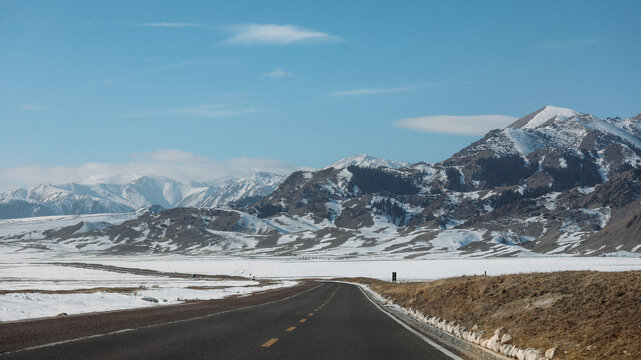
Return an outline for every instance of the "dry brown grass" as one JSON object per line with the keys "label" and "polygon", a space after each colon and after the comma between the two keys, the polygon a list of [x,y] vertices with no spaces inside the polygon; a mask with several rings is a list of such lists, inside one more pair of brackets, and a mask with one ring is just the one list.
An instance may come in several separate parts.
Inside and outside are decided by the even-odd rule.
{"label": "dry brown grass", "polygon": [[615,272],[600,272],[578,271],[568,272],[523,274],[491,277],[460,277],[420,283],[389,283],[368,279],[355,279],[367,284],[378,293],[395,301],[398,305],[421,310],[426,314],[453,321],[471,329],[475,324],[490,337],[495,328],[505,327],[514,338],[514,344],[522,348],[533,347],[543,351],[554,346],[559,348],[559,359],[641,359],[641,271]]}
{"label": "dry brown grass", "polygon": [[95,293],[99,292],[112,293],[129,293],[137,291],[146,289],[148,287],[141,286],[139,287],[102,287],[88,288],[76,289],[54,290],[32,289],[4,290],[0,290],[0,295],[14,293],[30,293],[53,294],[66,294],[89,293]]}

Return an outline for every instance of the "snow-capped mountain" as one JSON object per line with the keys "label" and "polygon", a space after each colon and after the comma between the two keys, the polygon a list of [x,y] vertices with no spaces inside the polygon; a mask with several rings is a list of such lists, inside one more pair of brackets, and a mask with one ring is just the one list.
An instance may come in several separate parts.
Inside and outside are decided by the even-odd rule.
{"label": "snow-capped mountain", "polygon": [[93,214],[102,213],[119,213],[130,212],[156,205],[166,208],[181,206],[209,207],[214,206],[224,206],[234,201],[240,201],[249,197],[262,196],[273,190],[283,178],[283,176],[269,173],[260,173],[248,178],[227,178],[212,182],[184,184],[169,178],[153,176],[136,176],[124,184],[102,183],[106,179],[93,177],[84,179],[79,182],[60,185],[41,185],[28,189],[20,189],[6,193],[0,193],[0,218],[16,218],[36,216]]}
{"label": "snow-capped mountain", "polygon": [[[14,236],[4,239],[14,245],[17,238],[22,245],[56,248],[62,245],[79,249],[92,243],[107,252],[161,252],[206,253],[267,256],[309,256],[407,258],[454,256],[515,256],[532,254],[641,256],[641,114],[628,119],[612,118],[602,119],[573,110],[547,106],[518,120],[507,128],[490,131],[482,138],[440,163],[405,165],[359,155],[344,159],[319,171],[299,171],[272,183],[258,178],[228,187],[228,193],[249,193],[245,184],[278,185],[274,191],[257,199],[249,196],[233,210],[180,208],[145,215],[118,225],[101,228],[80,223],[59,230]],[[215,204],[217,189],[206,196],[202,194],[194,204],[204,201]]]}
{"label": "snow-capped mountain", "polygon": [[403,167],[408,165],[408,163],[402,162],[396,162],[382,158],[378,158],[364,154],[356,154],[340,160],[326,167],[325,169],[330,168],[341,169],[346,168],[350,166],[355,166],[371,168],[398,168]]}
{"label": "snow-capped mountain", "polygon": [[100,198],[87,195],[87,190],[77,194],[67,188],[48,185],[40,185],[29,189],[20,189],[7,193],[0,193],[0,218],[16,218],[53,215],[62,214],[85,214],[119,212],[132,212],[133,208],[121,202],[116,202],[106,198]]}
{"label": "snow-capped mountain", "polygon": [[522,129],[527,128],[536,128],[551,120],[566,120],[572,117],[580,115],[580,112],[570,109],[551,106],[546,106],[522,118],[507,127],[508,128],[518,128]]}
{"label": "snow-capped mountain", "polygon": [[568,176],[576,176],[578,182],[569,181],[567,186],[591,186],[602,182],[626,169],[635,168],[641,164],[641,141],[639,129],[641,122],[637,117],[624,120],[617,118],[600,119],[589,114],[583,114],[573,110],[547,106],[518,120],[503,130],[492,130],[482,139],[463,149],[441,164],[460,170],[462,185],[470,189],[490,188],[497,185],[515,185],[520,182],[530,188],[553,187],[557,189],[563,188]]}
{"label": "snow-capped mountain", "polygon": [[244,178],[238,179],[217,189],[211,188],[204,192],[197,192],[187,197],[177,205],[180,207],[205,207],[210,208],[230,205],[239,206],[248,205],[269,194],[275,190],[286,177],[275,173],[259,172],[248,178]]}

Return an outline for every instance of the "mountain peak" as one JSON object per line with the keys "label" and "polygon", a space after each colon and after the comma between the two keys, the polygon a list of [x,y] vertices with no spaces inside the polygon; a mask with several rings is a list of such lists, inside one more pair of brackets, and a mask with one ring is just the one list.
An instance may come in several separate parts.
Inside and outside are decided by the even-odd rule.
{"label": "mountain peak", "polygon": [[133,173],[127,174],[124,173],[120,174],[106,175],[100,174],[96,174],[87,176],[77,181],[74,181],[74,183],[84,185],[112,184],[118,184],[120,185],[130,183],[135,181],[144,176],[139,174]]}
{"label": "mountain peak", "polygon": [[354,166],[374,168],[384,167],[391,168],[398,168],[403,167],[409,164],[405,162],[396,162],[389,160],[375,157],[367,155],[368,154],[359,153],[340,160],[326,167],[325,169],[330,168],[340,169],[349,167],[350,166]]}
{"label": "mountain peak", "polygon": [[557,118],[565,120],[581,114],[581,113],[573,109],[557,107],[548,105],[520,119],[508,126],[508,128],[535,128],[543,124],[552,119]]}

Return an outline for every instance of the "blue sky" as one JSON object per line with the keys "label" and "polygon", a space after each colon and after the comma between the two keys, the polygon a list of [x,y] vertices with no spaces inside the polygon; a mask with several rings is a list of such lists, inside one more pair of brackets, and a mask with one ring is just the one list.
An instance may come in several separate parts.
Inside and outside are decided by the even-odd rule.
{"label": "blue sky", "polygon": [[[628,117],[641,112],[641,44],[638,25],[641,3],[637,1],[307,1],[0,1],[0,118],[3,137],[0,143],[0,189],[42,182],[61,182],[89,174],[139,170],[170,175],[186,163],[211,169],[193,171],[194,180],[276,167],[284,171],[298,167],[319,168],[357,152],[400,161],[440,161],[483,135],[481,130],[468,131],[452,121],[448,133],[420,132],[398,126],[400,119],[440,115],[468,116],[497,114],[505,122],[549,104],[598,115]],[[479,119],[479,129],[491,129],[502,122]]]}

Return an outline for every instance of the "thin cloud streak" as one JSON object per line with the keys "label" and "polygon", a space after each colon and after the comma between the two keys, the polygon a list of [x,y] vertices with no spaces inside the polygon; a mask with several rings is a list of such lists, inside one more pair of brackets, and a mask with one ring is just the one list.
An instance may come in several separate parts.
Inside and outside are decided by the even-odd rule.
{"label": "thin cloud streak", "polygon": [[123,117],[132,118],[145,118],[152,117],[175,116],[183,116],[207,118],[212,119],[234,117],[248,114],[257,113],[256,109],[249,107],[245,108],[232,106],[227,104],[208,104],[206,105],[202,105],[187,107],[172,109],[149,109],[131,113],[122,114]]}
{"label": "thin cloud streak", "polygon": [[334,91],[329,93],[329,96],[341,97],[344,96],[357,96],[372,95],[392,93],[405,92],[441,85],[441,83],[425,83],[427,84],[411,85],[397,87],[383,88],[365,88],[346,90]]}
{"label": "thin cloud streak", "polygon": [[265,77],[278,78],[290,77],[294,77],[294,73],[285,71],[281,68],[277,68],[272,71],[264,74]]}
{"label": "thin cloud streak", "polygon": [[135,71],[124,77],[120,79],[104,79],[99,81],[100,83],[108,85],[122,83],[130,81],[131,79],[142,75],[170,70],[182,68],[194,65],[200,64],[203,62],[199,59],[189,60],[153,66]]}
{"label": "thin cloud streak", "polygon": [[244,24],[214,25],[186,22],[150,22],[146,23],[130,23],[122,25],[141,27],[149,27],[173,29],[186,28],[191,28],[214,29],[230,34],[222,43],[229,45],[287,45],[297,43],[306,43],[335,42],[344,40],[341,37],[322,32],[309,29],[294,25],[262,24],[248,23]]}
{"label": "thin cloud streak", "polygon": [[408,87],[386,88],[366,88],[350,90],[336,91],[330,93],[330,96],[351,96],[370,95],[391,93],[402,92],[410,91],[416,89],[416,87],[406,86]]}
{"label": "thin cloud streak", "polygon": [[552,41],[547,43],[543,45],[544,48],[552,50],[557,50],[578,48],[582,48],[589,47],[595,45],[599,40],[595,38],[591,38],[589,39],[578,39],[568,40]]}
{"label": "thin cloud streak", "polygon": [[200,59],[195,59],[193,60],[181,61],[179,62],[166,64],[155,66],[137,71],[135,74],[147,73],[168,70],[172,69],[185,67],[201,63]]}
{"label": "thin cloud streak", "polygon": [[142,27],[150,27],[171,28],[209,28],[213,26],[201,24],[194,23],[176,22],[153,22],[151,23],[141,23],[129,24],[127,25]]}
{"label": "thin cloud streak", "polygon": [[42,111],[51,110],[51,108],[43,106],[36,104],[21,104],[19,107],[20,110],[35,111]]}
{"label": "thin cloud streak", "polygon": [[335,41],[341,41],[342,38],[322,32],[316,31],[293,25],[261,24],[239,24],[224,26],[223,29],[232,35],[223,41],[224,44],[235,45],[285,45],[297,43],[313,43]]}
{"label": "thin cloud streak", "polygon": [[451,115],[438,115],[436,116],[426,116],[396,120],[394,123],[396,127],[422,132],[461,135],[483,135],[490,130],[505,127],[517,120],[515,117],[500,115],[455,116]]}

